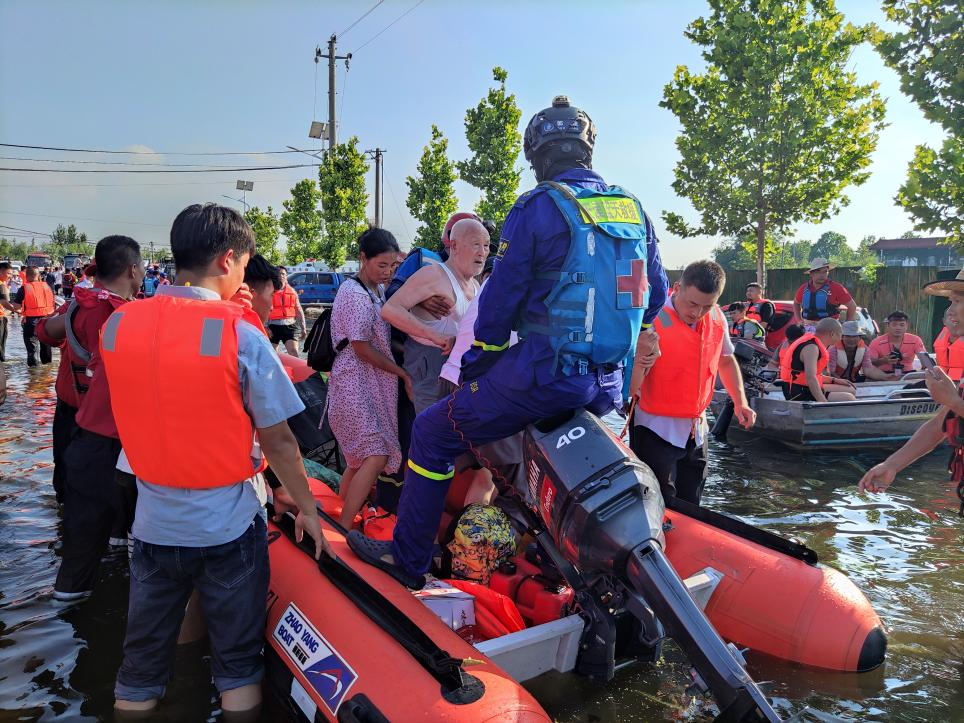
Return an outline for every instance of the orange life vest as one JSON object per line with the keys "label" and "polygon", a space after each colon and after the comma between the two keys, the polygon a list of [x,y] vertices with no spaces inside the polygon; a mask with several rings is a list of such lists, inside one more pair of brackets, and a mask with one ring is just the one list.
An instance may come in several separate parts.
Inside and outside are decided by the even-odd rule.
{"label": "orange life vest", "polygon": [[445,579],[444,582],[462,591],[474,596],[476,624],[478,630],[484,639],[492,639],[520,631],[525,629],[525,624],[517,607],[510,598],[483,585],[470,581],[458,579]]}
{"label": "orange life vest", "polygon": [[866,343],[860,338],[858,345],[855,349],[854,360],[852,366],[849,362],[847,351],[842,341],[838,341],[835,345],[833,351],[835,355],[835,368],[836,376],[850,380],[852,382],[856,382],[861,376],[862,361],[866,353]]}
{"label": "orange life vest", "polygon": [[642,386],[639,404],[644,411],[653,415],[694,419],[701,416],[709,404],[713,394],[720,356],[729,329],[721,310],[716,306],[692,328],[679,318],[672,306],[668,305],[661,310],[653,325],[658,335],[661,355],[645,377]]}
{"label": "orange life vest", "polygon": [[746,301],[747,306],[746,311],[746,317],[754,320],[762,324],[763,322],[759,312],[762,305],[770,301],[761,297],[760,299],[754,302]]}
{"label": "orange life vest", "polygon": [[791,344],[780,356],[780,378],[783,382],[800,386],[807,386],[806,374],[802,360],[799,364],[800,369],[794,369],[794,356],[797,350],[805,344],[811,341],[815,342],[819,351],[818,367],[815,374],[819,377],[825,370],[829,361],[829,352],[823,343],[812,332],[802,336]]}
{"label": "orange life vest", "polygon": [[283,289],[273,293],[272,307],[269,313],[269,320],[291,319],[295,318],[298,304],[298,295],[290,285],[286,284]]}
{"label": "orange life vest", "polygon": [[254,432],[252,421],[243,407],[238,368],[237,321],[254,313],[233,302],[184,299],[171,296],[156,296],[119,309],[108,320],[101,331],[100,348],[111,391],[111,404],[121,441],[133,470],[140,479],[154,484],[183,488],[202,489],[226,486],[245,481],[256,472],[250,459]]}
{"label": "orange life vest", "polygon": [[948,375],[953,381],[959,381],[964,373],[964,338],[958,337],[954,342],[950,342],[950,332],[945,326],[934,342],[934,349],[937,363]]}
{"label": "orange life vest", "polygon": [[42,281],[28,282],[24,287],[24,299],[22,307],[22,316],[30,318],[37,317],[45,317],[51,315],[54,310],[54,300],[53,293],[49,285]]}

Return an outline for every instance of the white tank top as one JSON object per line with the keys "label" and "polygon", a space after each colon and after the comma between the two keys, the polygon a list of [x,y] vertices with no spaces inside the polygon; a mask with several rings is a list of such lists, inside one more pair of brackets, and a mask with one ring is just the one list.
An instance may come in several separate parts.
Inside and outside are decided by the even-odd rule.
{"label": "white tank top", "polygon": [[[465,295],[460,284],[446,264],[438,264],[447,275],[453,289],[455,297],[455,302],[448,315],[435,319],[426,320],[420,319],[422,323],[433,331],[445,336],[457,336],[460,321],[468,308],[470,302]],[[419,343],[430,346],[434,345],[430,341],[412,334],[413,339]]]}

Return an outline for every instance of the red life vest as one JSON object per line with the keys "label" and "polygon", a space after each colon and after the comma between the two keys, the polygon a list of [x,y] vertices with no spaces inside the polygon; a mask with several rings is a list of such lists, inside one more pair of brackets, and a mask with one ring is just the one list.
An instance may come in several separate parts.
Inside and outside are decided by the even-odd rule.
{"label": "red life vest", "polygon": [[835,375],[855,383],[861,376],[861,372],[862,362],[866,352],[866,344],[861,338],[855,350],[854,361],[850,365],[847,351],[842,341],[837,342],[834,347],[833,352],[835,355],[835,371],[840,372]]}
{"label": "red life vest", "polygon": [[661,355],[644,379],[640,396],[640,407],[649,414],[663,416],[694,419],[700,417],[708,406],[712,396],[724,339],[728,333],[727,323],[720,308],[715,305],[708,314],[701,318],[694,329],[680,319],[672,306],[668,305],[661,310],[653,325],[659,336]]}
{"label": "red life vest", "polygon": [[42,281],[27,282],[24,288],[24,298],[22,308],[22,316],[30,318],[43,317],[51,315],[54,310],[54,300],[53,293],[49,285]]}
{"label": "red life vest", "polygon": [[964,373],[964,338],[960,337],[951,342],[949,330],[945,326],[934,342],[934,348],[937,365],[942,369],[955,381],[959,381]]}
{"label": "red life vest", "polygon": [[263,459],[259,470],[252,467],[251,452],[254,433],[253,423],[243,407],[238,368],[237,320],[254,318],[253,312],[233,302],[186,299],[169,296],[156,296],[116,310],[101,330],[100,349],[111,391],[111,404],[121,442],[134,472],[141,479],[158,485],[197,489],[220,487],[243,482],[265,467]]}
{"label": "red life vest", "polygon": [[295,318],[298,304],[298,295],[290,285],[286,284],[283,289],[273,293],[272,307],[269,316],[269,320],[291,319]]}
{"label": "red life vest", "polygon": [[770,303],[767,299],[761,297],[758,301],[752,302],[747,301],[746,317],[754,320],[762,324],[763,321],[760,315],[760,310],[763,304]]}
{"label": "red life vest", "polygon": [[[780,377],[781,381],[799,386],[807,386],[806,374],[802,360],[798,357],[796,366],[794,362],[794,357],[798,349],[812,341],[816,344],[819,351],[818,366],[816,373],[818,377],[826,370],[829,360],[829,353],[826,347],[815,334],[810,333],[802,336],[791,344],[780,356]],[[799,365],[799,369],[794,367]]]}

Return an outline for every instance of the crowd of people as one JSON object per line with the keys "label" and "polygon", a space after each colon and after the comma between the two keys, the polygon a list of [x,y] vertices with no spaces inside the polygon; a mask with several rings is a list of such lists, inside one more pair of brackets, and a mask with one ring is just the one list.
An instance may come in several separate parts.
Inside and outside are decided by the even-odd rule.
{"label": "crowd of people", "polygon": [[[490,503],[501,493],[527,494],[520,432],[532,422],[585,408],[595,413],[626,411],[632,451],[653,470],[666,504],[700,504],[706,467],[706,413],[718,377],[734,401],[734,415],[746,429],[755,424],[731,338],[765,340],[776,311],[759,284],[750,284],[728,321],[718,304],[727,276],[713,260],[690,263],[671,287],[664,272],[654,228],[635,196],[604,181],[591,167],[596,128],[588,116],[561,96],[529,122],[524,150],[540,185],[517,200],[494,244],[487,223],[471,212],[456,213],[443,228],[440,254],[417,248],[403,260],[397,240],[386,229],[370,228],[357,239],[359,271],[340,285],[326,321],[334,357],[327,380],[326,419],[346,465],[338,486],[349,544],[359,557],[416,589],[433,566],[436,540],[451,485],[458,478],[460,507],[494,517]],[[276,513],[295,512],[297,535],[313,539],[316,558],[327,549],[298,441],[288,422],[306,410],[294,384],[305,367],[296,342],[305,337],[305,315],[284,271],[257,255],[252,229],[236,211],[214,204],[193,204],[175,217],[169,234],[177,281],[144,262],[139,243],[127,236],[108,236],[97,243],[94,262],[61,305],[38,269],[28,268],[16,294],[6,293],[11,267],[0,262],[0,308],[20,314],[29,365],[50,363],[52,347],[60,347],[53,429],[54,487],[64,515],[63,549],[53,597],[72,602],[91,594],[102,556],[111,543],[132,540],[127,632],[114,695],[119,716],[145,715],[164,695],[176,642],[184,636],[185,610],[207,623],[213,676],[227,718],[249,720],[259,706],[268,564],[265,503],[271,486]],[[844,287],[829,280],[829,263],[817,258],[793,305],[797,316],[777,357],[787,399],[841,400],[863,379],[893,379],[913,367],[923,346],[900,311],[888,316],[885,334],[867,343],[858,337],[855,303]],[[367,500],[376,502],[380,482],[396,490],[396,500],[383,504],[398,514],[391,540],[375,540],[359,530]],[[467,578],[483,581],[511,544],[494,537],[478,542],[490,548],[454,563]],[[942,368],[964,369],[956,311],[950,312],[936,352]],[[938,439],[933,426],[911,451],[874,473],[872,489],[888,485],[896,471]],[[935,399],[958,410],[955,384],[933,375]],[[944,291],[964,308],[964,281]]]}

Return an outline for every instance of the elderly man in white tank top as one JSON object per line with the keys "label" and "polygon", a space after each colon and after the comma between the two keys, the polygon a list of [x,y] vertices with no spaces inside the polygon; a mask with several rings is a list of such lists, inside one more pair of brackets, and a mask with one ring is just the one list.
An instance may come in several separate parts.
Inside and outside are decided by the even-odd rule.
{"label": "elderly man in white tank top", "polygon": [[[482,270],[489,251],[489,234],[481,223],[474,219],[462,219],[452,227],[449,257],[445,263],[425,266],[412,275],[382,308],[382,316],[391,325],[408,335],[404,348],[404,368],[412,379],[415,411],[419,413],[436,402],[442,395],[439,384],[439,374],[446,358],[451,350],[458,332],[459,323],[479,289],[475,278]],[[418,305],[432,296],[442,296],[452,304],[448,314],[438,319],[432,317]]]}

